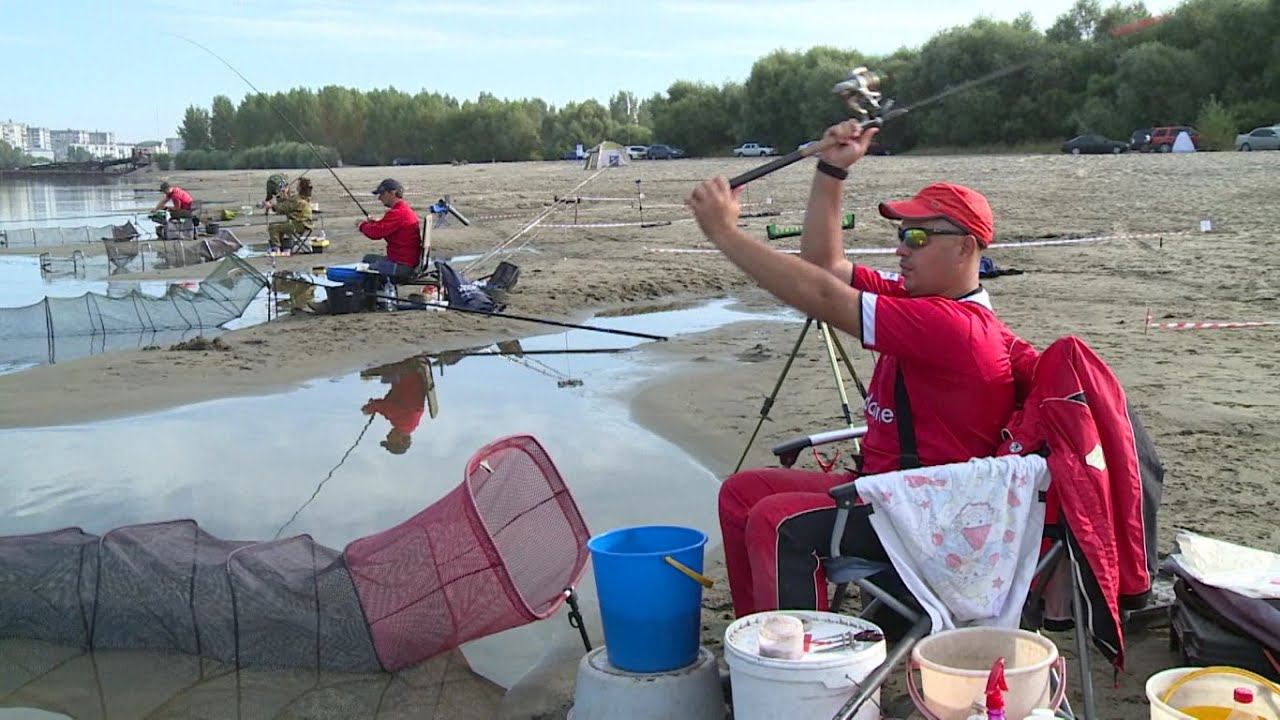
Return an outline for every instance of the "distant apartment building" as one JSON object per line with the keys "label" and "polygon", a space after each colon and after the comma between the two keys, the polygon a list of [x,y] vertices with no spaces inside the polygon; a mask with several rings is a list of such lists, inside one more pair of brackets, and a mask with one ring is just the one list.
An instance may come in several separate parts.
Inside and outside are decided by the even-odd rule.
{"label": "distant apartment building", "polygon": [[67,159],[68,149],[72,146],[85,146],[91,144],[88,131],[67,129],[65,130],[54,130],[50,131],[52,149],[56,160],[60,161]]}
{"label": "distant apartment building", "polygon": [[90,144],[99,145],[114,145],[115,141],[114,132],[93,131],[88,134]]}
{"label": "distant apartment building", "polygon": [[48,128],[29,126],[27,130],[27,146],[26,153],[35,158],[46,161],[54,161],[55,155],[52,144],[51,134]]}
{"label": "distant apartment building", "polygon": [[16,123],[11,120],[0,124],[0,140],[19,150],[25,151],[27,148],[27,126],[23,123]]}
{"label": "distant apartment building", "polygon": [[27,150],[29,153],[33,151],[44,150],[53,151],[52,143],[50,131],[46,128],[32,126],[28,126],[27,131]]}
{"label": "distant apartment building", "polygon": [[170,155],[175,155],[181,152],[185,149],[185,144],[182,138],[178,137],[165,138],[164,143]]}

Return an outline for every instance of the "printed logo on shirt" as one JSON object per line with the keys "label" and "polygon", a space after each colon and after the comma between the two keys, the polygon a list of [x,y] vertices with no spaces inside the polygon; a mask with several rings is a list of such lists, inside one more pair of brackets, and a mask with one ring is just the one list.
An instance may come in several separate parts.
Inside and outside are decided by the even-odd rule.
{"label": "printed logo on shirt", "polygon": [[895,419],[895,412],[893,408],[887,407],[882,407],[875,397],[873,393],[869,393],[864,404],[864,414],[869,422],[877,422],[887,424],[892,424]]}

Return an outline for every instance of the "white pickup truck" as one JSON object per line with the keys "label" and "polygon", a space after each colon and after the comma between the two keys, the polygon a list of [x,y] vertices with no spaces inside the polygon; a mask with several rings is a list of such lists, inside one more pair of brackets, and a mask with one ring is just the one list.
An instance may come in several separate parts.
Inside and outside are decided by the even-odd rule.
{"label": "white pickup truck", "polygon": [[776,150],[772,147],[763,145],[753,142],[748,142],[732,150],[735,157],[758,157],[776,155]]}

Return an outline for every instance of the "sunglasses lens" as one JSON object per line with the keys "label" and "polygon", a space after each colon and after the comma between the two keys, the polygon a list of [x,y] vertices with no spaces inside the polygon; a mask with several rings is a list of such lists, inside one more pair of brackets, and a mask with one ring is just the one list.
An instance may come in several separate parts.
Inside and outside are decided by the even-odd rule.
{"label": "sunglasses lens", "polygon": [[926,230],[919,228],[900,228],[899,233],[900,241],[904,244],[911,248],[919,248],[928,243],[929,235]]}

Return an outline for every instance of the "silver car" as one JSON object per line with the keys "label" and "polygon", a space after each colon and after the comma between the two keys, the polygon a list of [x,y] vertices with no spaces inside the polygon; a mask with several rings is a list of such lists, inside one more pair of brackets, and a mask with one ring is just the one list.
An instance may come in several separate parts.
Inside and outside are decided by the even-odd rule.
{"label": "silver car", "polygon": [[1236,150],[1241,151],[1264,150],[1280,150],[1280,126],[1267,126],[1257,128],[1247,134],[1236,135],[1235,144]]}

